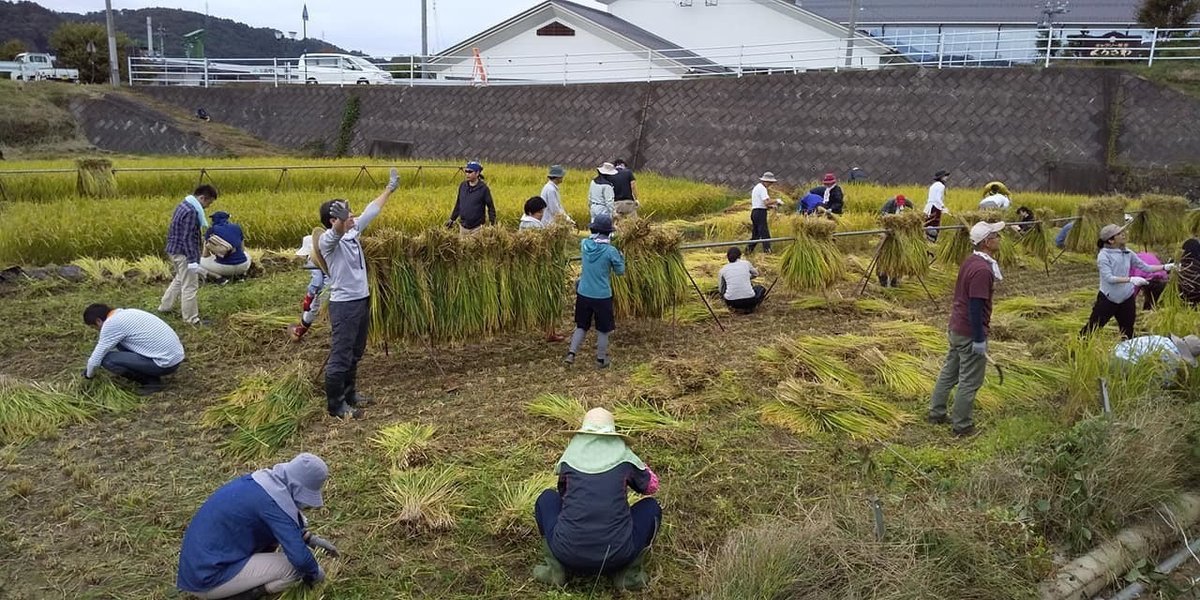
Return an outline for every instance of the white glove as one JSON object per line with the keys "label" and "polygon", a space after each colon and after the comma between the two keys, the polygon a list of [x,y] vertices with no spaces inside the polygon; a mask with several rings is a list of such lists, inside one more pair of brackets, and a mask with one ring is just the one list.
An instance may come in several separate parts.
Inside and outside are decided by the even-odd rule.
{"label": "white glove", "polygon": [[1173,262],[1169,262],[1162,265],[1163,267],[1163,271],[1167,272],[1171,272],[1175,269],[1177,265]]}
{"label": "white glove", "polygon": [[199,263],[188,263],[187,268],[188,272],[192,274],[202,274],[204,270]]}
{"label": "white glove", "polygon": [[1133,284],[1134,286],[1139,287],[1144,286],[1148,284],[1148,280],[1141,277],[1134,276],[1129,278],[1129,282]]}

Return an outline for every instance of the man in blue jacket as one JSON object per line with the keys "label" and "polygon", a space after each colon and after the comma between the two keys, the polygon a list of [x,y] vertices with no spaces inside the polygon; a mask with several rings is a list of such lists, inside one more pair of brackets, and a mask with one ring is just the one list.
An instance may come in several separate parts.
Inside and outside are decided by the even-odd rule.
{"label": "man in blue jacket", "polygon": [[304,452],[290,461],[234,479],[215,491],[195,514],[184,534],[177,577],[177,587],[204,600],[227,599],[251,600],[280,592],[301,581],[310,585],[324,581],[325,575],[309,547],[324,549],[328,555],[337,556],[339,552],[330,542],[308,532],[302,510],[323,506],[321,489],[329,474],[323,459]]}
{"label": "man in blue jacket", "polygon": [[563,362],[572,365],[588,330],[594,322],[597,331],[596,358],[597,368],[606,368],[611,364],[608,356],[609,334],[616,328],[610,278],[612,274],[623,275],[625,271],[625,262],[622,253],[611,245],[610,237],[614,229],[611,216],[604,214],[597,214],[589,226],[592,236],[581,241],[582,274],[577,284],[577,296],[575,308],[576,328],[571,338],[570,348]]}
{"label": "man in blue jacket", "polygon": [[219,211],[212,214],[212,223],[205,235],[206,244],[210,247],[227,245],[223,254],[217,254],[215,249],[213,255],[201,257],[200,265],[209,275],[221,278],[241,277],[246,275],[251,265],[251,260],[244,250],[244,234],[242,228],[238,225],[229,221],[230,215],[224,211]]}

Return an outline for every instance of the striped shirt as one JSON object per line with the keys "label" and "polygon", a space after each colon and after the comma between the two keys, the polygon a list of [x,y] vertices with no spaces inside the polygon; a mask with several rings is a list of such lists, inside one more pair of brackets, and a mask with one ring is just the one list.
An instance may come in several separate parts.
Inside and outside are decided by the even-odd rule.
{"label": "striped shirt", "polygon": [[168,255],[185,255],[190,263],[196,263],[200,262],[201,249],[200,226],[198,217],[195,210],[188,202],[184,201],[177,206],[172,216],[168,231],[165,250]]}
{"label": "striped shirt", "polygon": [[115,309],[104,321],[101,327],[99,339],[88,361],[86,373],[90,378],[107,353],[116,349],[132,352],[151,359],[160,367],[167,368],[177,365],[185,359],[184,350],[178,336],[167,323],[153,314],[137,309]]}

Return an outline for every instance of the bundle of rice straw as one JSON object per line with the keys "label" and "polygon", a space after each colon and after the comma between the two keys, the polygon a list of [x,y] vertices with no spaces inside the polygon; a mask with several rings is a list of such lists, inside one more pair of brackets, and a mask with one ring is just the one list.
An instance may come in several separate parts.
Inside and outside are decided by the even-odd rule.
{"label": "bundle of rice straw", "polygon": [[921,277],[928,271],[929,264],[927,254],[929,248],[923,228],[924,215],[917,211],[907,211],[902,213],[881,215],[880,222],[887,232],[881,244],[878,255],[877,272],[887,274],[892,277]]}
{"label": "bundle of rice straw", "polygon": [[953,223],[948,223],[943,219],[943,225],[955,224],[961,226],[953,230],[943,230],[938,240],[936,255],[938,262],[947,265],[959,265],[973,252],[974,248],[969,235],[970,229],[974,224],[982,221],[993,223],[1004,220],[1003,212],[996,210],[986,210],[984,211],[967,211],[950,215],[953,219]]}
{"label": "bundle of rice straw", "polygon": [[1078,218],[1067,237],[1066,246],[1069,251],[1091,254],[1096,253],[1096,245],[1100,229],[1107,224],[1123,225],[1124,221],[1125,207],[1129,201],[1125,198],[1120,196],[1110,196],[1093,199],[1080,204],[1077,211]]}
{"label": "bundle of rice straw", "polygon": [[798,291],[826,290],[831,286],[841,280],[845,271],[845,258],[834,243],[832,236],[837,227],[837,223],[826,218],[801,216],[791,218],[791,225],[797,240],[787,248],[781,257],[780,278],[786,287]]}
{"label": "bundle of rice straw", "polygon": [[626,264],[625,275],[612,277],[614,308],[617,317],[641,317],[658,318],[669,313],[671,307],[682,302],[686,295],[689,283],[679,247],[683,237],[674,229],[652,226],[648,219],[637,218],[622,220],[613,238],[613,244],[623,253]]}
{"label": "bundle of rice straw", "polygon": [[77,170],[77,192],[80,196],[94,198],[104,198],[117,196],[117,183],[112,170],[111,160],[98,158],[86,158],[76,160]]}
{"label": "bundle of rice straw", "polygon": [[1054,218],[1054,210],[1047,208],[1039,208],[1034,210],[1034,218],[1037,222],[1024,232],[1019,234],[1016,241],[1016,245],[1048,266],[1052,250],[1050,230],[1047,223]]}
{"label": "bundle of rice straw", "polygon": [[1147,195],[1141,198],[1141,210],[1135,217],[1129,229],[1131,241],[1153,248],[1162,249],[1180,243],[1187,235],[1187,210],[1189,205],[1187,199],[1179,196]]}

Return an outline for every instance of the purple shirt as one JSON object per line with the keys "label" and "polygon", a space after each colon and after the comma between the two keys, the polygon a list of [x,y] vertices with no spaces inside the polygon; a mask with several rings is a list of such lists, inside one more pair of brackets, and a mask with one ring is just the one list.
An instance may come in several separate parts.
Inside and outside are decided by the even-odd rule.
{"label": "purple shirt", "polygon": [[177,206],[172,216],[168,230],[165,252],[169,255],[185,255],[190,263],[196,263],[200,261],[201,248],[200,227],[198,217],[193,207],[185,201]]}

